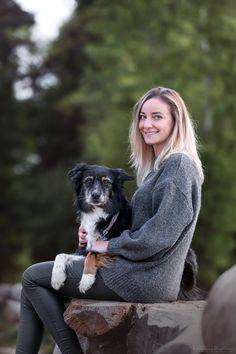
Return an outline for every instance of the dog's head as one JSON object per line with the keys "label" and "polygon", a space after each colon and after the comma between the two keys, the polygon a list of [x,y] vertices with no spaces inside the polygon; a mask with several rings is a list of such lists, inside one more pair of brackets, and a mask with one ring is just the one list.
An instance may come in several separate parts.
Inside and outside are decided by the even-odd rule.
{"label": "dog's head", "polygon": [[126,173],[123,169],[117,168],[109,168],[105,166],[90,165],[82,163],[75,166],[68,174],[71,178],[73,183],[76,195],[78,208],[82,206],[87,209],[96,207],[104,207],[122,195],[122,191],[124,182],[132,180],[135,178]]}

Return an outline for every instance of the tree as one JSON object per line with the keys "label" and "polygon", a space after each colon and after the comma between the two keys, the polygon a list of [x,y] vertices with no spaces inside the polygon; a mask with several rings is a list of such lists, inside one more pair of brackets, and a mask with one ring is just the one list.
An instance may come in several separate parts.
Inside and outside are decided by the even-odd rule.
{"label": "tree", "polygon": [[[17,60],[16,51],[19,46],[23,45],[30,44],[27,28],[33,24],[33,18],[27,13],[21,10],[19,6],[13,1],[9,0],[3,0],[0,4],[0,75],[1,79],[0,84],[1,118],[0,141],[0,149],[1,153],[0,166],[1,173],[0,176],[1,196],[0,205],[1,210],[0,223],[1,235],[0,244],[1,252],[0,267],[1,269],[0,280],[4,280],[9,274],[5,274],[5,270],[12,271],[12,274],[18,270],[20,260],[18,257],[23,248],[24,238],[24,233],[22,229],[21,207],[22,187],[22,181],[17,168],[19,163],[25,155],[27,143],[23,134],[25,133],[25,121],[21,109],[21,104],[14,98],[14,83],[17,76]],[[14,257],[10,256],[14,253]]]}
{"label": "tree", "polygon": [[[72,94],[80,83],[83,70],[87,63],[87,57],[84,51],[85,44],[91,40],[83,29],[86,18],[82,18],[84,9],[92,2],[82,1],[68,22],[64,24],[57,39],[51,43],[47,49],[44,59],[40,65],[31,66],[28,75],[32,83],[33,96],[29,100],[28,125],[33,142],[31,152],[37,159],[37,163],[25,176],[26,185],[29,192],[26,199],[25,208],[25,228],[28,234],[32,260],[37,261],[48,259],[53,259],[58,252],[72,252],[77,245],[77,226],[75,220],[76,216],[73,207],[73,189],[66,172],[83,159],[84,129],[85,119],[79,102],[75,101]],[[80,13],[80,19],[77,18]]]}
{"label": "tree", "polygon": [[[197,2],[165,0],[148,2],[141,0],[129,3],[122,1],[116,3],[105,0],[95,1],[86,11],[86,16],[91,19],[86,24],[85,29],[89,34],[98,38],[96,42],[88,43],[84,48],[92,65],[86,68],[81,84],[74,93],[74,97],[82,104],[83,110],[89,118],[87,126],[85,147],[86,155],[89,160],[104,164],[126,166],[128,160],[127,139],[131,108],[137,99],[149,88],[160,85],[172,87],[181,93],[190,108],[203,147],[202,156],[206,171],[206,182],[204,186],[203,205],[194,242],[195,247],[199,257],[201,282],[209,285],[223,270],[232,265],[233,243],[236,227],[233,215],[235,200],[235,145],[236,141],[234,135],[236,104],[232,93],[236,75],[235,61],[236,39],[235,35],[236,23],[236,5],[230,1],[223,2],[217,1]],[[221,175],[213,174],[216,169],[223,171]],[[212,243],[216,243],[211,257]]]}
{"label": "tree", "polygon": [[[27,136],[17,154],[19,164],[11,163],[13,167],[23,168],[25,197],[24,228],[30,243],[34,260],[50,259],[60,250],[69,250],[76,241],[76,229],[71,201],[73,193],[66,173],[78,160],[128,168],[129,155],[128,134],[132,106],[145,91],[154,86],[169,86],[180,92],[190,109],[200,140],[200,149],[206,176],[203,188],[202,208],[193,244],[199,257],[201,283],[209,286],[217,275],[233,263],[233,256],[236,252],[234,244],[236,227],[233,215],[236,195],[235,168],[236,141],[234,137],[236,105],[233,93],[236,74],[235,59],[236,43],[236,5],[231,1],[200,1],[196,2],[167,0],[152,1],[138,0],[134,2],[99,0],[80,1],[71,18],[63,27],[57,40],[50,45],[42,64],[31,68],[27,76],[32,83],[33,97],[21,104],[22,128],[26,130]],[[29,158],[37,157],[37,165],[27,164],[21,151],[25,147]],[[4,96],[5,102],[11,101]]]}

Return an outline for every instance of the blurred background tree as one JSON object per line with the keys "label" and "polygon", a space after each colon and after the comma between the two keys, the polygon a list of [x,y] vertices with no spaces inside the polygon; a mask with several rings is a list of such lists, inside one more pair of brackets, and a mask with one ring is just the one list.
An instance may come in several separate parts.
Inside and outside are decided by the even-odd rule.
{"label": "blurred background tree", "polygon": [[2,0],[0,3],[0,100],[1,110],[0,119],[1,123],[0,136],[0,152],[1,156],[0,163],[0,186],[1,190],[0,207],[1,211],[0,218],[0,248],[1,252],[0,263],[0,280],[4,279],[6,275],[11,274],[13,276],[19,273],[21,255],[27,246],[27,242],[23,230],[22,205],[21,201],[23,194],[22,179],[18,172],[17,166],[26,156],[29,150],[30,140],[27,135],[28,131],[25,113],[25,105],[17,101],[14,95],[14,82],[18,78],[17,55],[17,49],[22,46],[30,46],[29,33],[28,29],[33,23],[33,16],[23,11],[14,1]]}
{"label": "blurred background tree", "polygon": [[[202,208],[193,243],[198,256],[200,267],[200,283],[208,288],[218,275],[234,263],[236,251],[235,247],[236,221],[234,207],[236,199],[235,164],[236,152],[235,121],[236,107],[234,83],[236,78],[236,4],[231,1],[200,1],[196,2],[167,0],[152,1],[138,0],[134,2],[99,0],[85,1],[79,1],[72,16],[62,28],[57,39],[52,42],[40,63],[29,68],[27,75],[33,95],[27,100],[18,102],[11,92],[14,105],[4,99],[6,116],[21,123],[13,129],[13,123],[8,123],[1,129],[4,139],[12,137],[12,129],[19,139],[9,143],[9,148],[4,147],[6,154],[17,150],[16,159],[9,165],[9,158],[1,160],[3,171],[8,171],[3,195],[10,208],[16,210],[13,224],[11,212],[4,206],[2,214],[7,222],[5,230],[1,231],[1,239],[9,247],[18,243],[23,245],[19,254],[22,266],[32,261],[51,259],[60,251],[71,251],[77,243],[77,231],[72,204],[72,189],[66,172],[78,161],[84,161],[128,168],[129,151],[128,136],[132,106],[147,89],[160,85],[174,88],[184,97],[193,118],[200,141],[200,150],[205,170],[205,182],[203,188]],[[5,195],[11,188],[20,190],[13,204],[11,196]],[[9,266],[2,276],[11,280],[13,273]],[[11,86],[17,79],[15,71],[10,74]],[[14,225],[13,239],[2,237],[9,234]],[[130,197],[136,185],[127,191]],[[13,115],[12,108],[17,107]],[[5,85],[1,92],[6,92]]]}

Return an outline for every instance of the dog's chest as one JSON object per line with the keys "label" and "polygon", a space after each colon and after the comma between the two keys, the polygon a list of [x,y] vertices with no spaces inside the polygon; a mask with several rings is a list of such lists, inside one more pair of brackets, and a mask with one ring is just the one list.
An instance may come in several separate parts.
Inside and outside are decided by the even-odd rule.
{"label": "dog's chest", "polygon": [[86,230],[87,234],[87,238],[88,246],[90,246],[93,241],[97,240],[100,235],[98,232],[97,227],[98,220],[99,221],[101,221],[101,219],[107,219],[108,215],[105,211],[100,208],[95,208],[93,212],[89,213],[81,213],[81,226]]}

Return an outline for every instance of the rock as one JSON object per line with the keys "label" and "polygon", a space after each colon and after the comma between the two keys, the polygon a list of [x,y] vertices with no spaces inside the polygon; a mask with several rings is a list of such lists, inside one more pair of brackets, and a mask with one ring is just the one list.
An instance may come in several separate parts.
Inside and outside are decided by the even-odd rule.
{"label": "rock", "polygon": [[156,352],[159,354],[191,354],[195,352],[195,349],[194,352],[193,352],[190,346],[186,344],[178,343],[176,343],[172,344],[168,345],[170,346],[165,346]]}
{"label": "rock", "polygon": [[18,301],[9,299],[9,300],[6,301],[3,310],[3,317],[9,322],[14,323],[19,321],[20,315],[20,302]]}
{"label": "rock", "polygon": [[235,333],[236,323],[236,266],[234,266],[220,276],[216,281],[210,291],[206,305],[203,312],[202,321],[202,334],[205,346],[205,352],[208,354],[212,354],[213,351],[217,351],[217,354],[232,354],[236,353],[236,337]]}
{"label": "rock", "polygon": [[15,348],[9,347],[0,347],[0,354],[15,354]]}
{"label": "rock", "polygon": [[64,314],[65,322],[77,333],[78,337],[81,342],[81,346],[85,353],[94,354],[155,354],[178,354],[202,353],[203,345],[201,334],[201,316],[206,301],[182,302],[151,304],[143,304],[119,302],[85,300],[73,299]]}
{"label": "rock", "polygon": [[0,285],[0,305],[2,305],[6,300],[9,297],[11,286],[12,285],[3,283],[1,284]]}
{"label": "rock", "polygon": [[10,288],[9,294],[9,298],[13,300],[20,301],[21,295],[22,286],[21,283],[17,283],[13,285]]}
{"label": "rock", "polygon": [[19,320],[20,314],[20,299],[21,291],[22,287],[20,283],[18,283],[13,285],[11,284],[0,284],[0,310],[2,314],[4,319],[12,323],[16,322]]}
{"label": "rock", "polygon": [[72,300],[72,301],[65,312],[64,315],[65,320],[68,325],[75,330],[75,332],[87,337],[94,337],[105,334],[118,326],[122,324],[132,311],[134,305],[127,303],[122,303],[116,302],[116,305],[114,307],[114,302],[109,301],[79,300]]}

